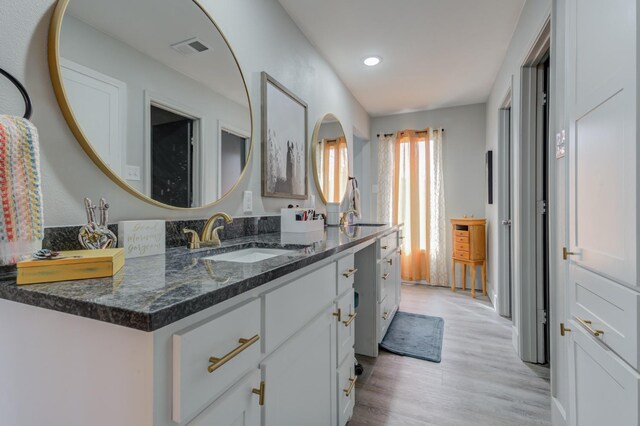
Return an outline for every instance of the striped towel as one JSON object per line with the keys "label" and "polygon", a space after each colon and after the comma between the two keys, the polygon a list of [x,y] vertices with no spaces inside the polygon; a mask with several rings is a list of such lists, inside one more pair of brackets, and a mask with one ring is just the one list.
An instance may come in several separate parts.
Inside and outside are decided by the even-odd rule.
{"label": "striped towel", "polygon": [[2,207],[2,213],[0,217],[0,264],[12,264],[22,259],[41,247],[41,242],[44,237],[38,137],[37,130],[31,122],[24,118],[6,115],[0,115],[0,195]]}

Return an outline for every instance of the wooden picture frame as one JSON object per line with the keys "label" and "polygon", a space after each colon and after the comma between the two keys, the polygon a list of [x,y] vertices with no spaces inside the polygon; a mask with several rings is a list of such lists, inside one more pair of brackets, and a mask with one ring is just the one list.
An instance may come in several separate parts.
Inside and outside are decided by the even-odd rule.
{"label": "wooden picture frame", "polygon": [[269,197],[300,199],[308,199],[308,169],[307,118],[307,104],[265,72],[261,73],[262,106],[262,197]]}

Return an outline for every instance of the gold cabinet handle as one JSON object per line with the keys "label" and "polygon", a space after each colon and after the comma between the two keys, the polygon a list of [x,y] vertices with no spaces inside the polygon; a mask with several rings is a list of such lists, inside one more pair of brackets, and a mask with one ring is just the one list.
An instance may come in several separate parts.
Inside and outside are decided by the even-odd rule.
{"label": "gold cabinet handle", "polygon": [[389,247],[385,245],[386,246],[381,246],[382,251],[383,250],[385,250]]}
{"label": "gold cabinet handle", "polygon": [[359,270],[356,268],[352,268],[342,273],[343,276],[347,278],[351,277],[354,274]]}
{"label": "gold cabinet handle", "polygon": [[602,330],[593,329],[591,325],[592,321],[579,318],[576,319],[595,337],[598,337],[603,334],[604,334],[604,331]]}
{"label": "gold cabinet handle", "polygon": [[348,319],[344,321],[342,321],[345,326],[348,327],[353,321],[356,318],[357,314],[358,313],[353,313],[348,315]]}
{"label": "gold cabinet handle", "polygon": [[387,320],[389,316],[389,312],[384,312],[383,316],[381,317],[385,320]]}
{"label": "gold cabinet handle", "polygon": [[341,320],[341,310],[342,309],[338,308],[336,313],[335,311],[332,315],[336,317],[338,322],[342,321]]}
{"label": "gold cabinet handle", "polygon": [[389,273],[385,273],[382,277],[383,280],[387,280],[390,274]]}
{"label": "gold cabinet handle", "polygon": [[570,332],[573,331],[569,328],[565,327],[564,323],[560,323],[560,335],[564,337],[566,332]]}
{"label": "gold cabinet handle", "polygon": [[212,364],[208,368],[208,372],[211,373],[218,369],[236,356],[245,350],[261,338],[257,334],[249,339],[240,338],[239,341],[240,345],[222,357],[223,358],[210,357],[208,361]]}
{"label": "gold cabinet handle", "polygon": [[352,377],[354,378],[349,378],[350,383],[348,387],[342,390],[344,392],[346,397],[349,397],[351,394],[355,386],[355,384],[357,380],[357,376]]}
{"label": "gold cabinet handle", "polygon": [[578,254],[579,253],[568,251],[569,250],[565,247],[563,247],[562,253],[563,260],[567,260],[569,256]]}
{"label": "gold cabinet handle", "polygon": [[259,388],[253,388],[251,393],[259,395],[259,404],[260,406],[264,406],[265,400],[265,382],[261,381]]}
{"label": "gold cabinet handle", "polygon": [[389,265],[393,265],[393,259],[388,259],[387,262]]}

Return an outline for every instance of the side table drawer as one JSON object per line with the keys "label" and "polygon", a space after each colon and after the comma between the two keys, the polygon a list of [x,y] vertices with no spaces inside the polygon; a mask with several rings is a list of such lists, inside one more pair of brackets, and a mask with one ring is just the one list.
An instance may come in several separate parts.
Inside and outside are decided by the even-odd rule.
{"label": "side table drawer", "polygon": [[454,258],[468,260],[470,259],[470,255],[468,251],[464,251],[454,250],[453,255]]}

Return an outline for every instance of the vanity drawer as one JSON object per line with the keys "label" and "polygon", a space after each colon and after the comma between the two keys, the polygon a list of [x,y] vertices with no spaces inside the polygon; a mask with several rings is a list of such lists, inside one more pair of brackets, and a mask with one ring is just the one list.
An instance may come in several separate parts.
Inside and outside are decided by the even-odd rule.
{"label": "vanity drawer", "polygon": [[252,368],[257,368],[260,356],[260,329],[261,307],[260,300],[254,300],[246,304],[220,316],[189,328],[173,335],[173,404],[172,417],[174,421],[181,422],[195,414],[224,392],[246,372]]}
{"label": "vanity drawer", "polygon": [[348,355],[353,354],[355,326],[356,316],[354,304],[354,290],[352,289],[336,302],[339,315],[336,322],[337,326],[337,364],[340,364]]}
{"label": "vanity drawer", "polygon": [[395,297],[387,297],[384,301],[380,303],[379,316],[380,314],[379,323],[379,334],[378,343],[380,343],[384,337],[392,320],[394,312],[395,304]]}
{"label": "vanity drawer", "polygon": [[378,240],[379,248],[379,254],[378,258],[382,259],[386,257],[393,252],[397,248],[398,244],[398,235],[396,231],[390,234],[382,237]]}
{"label": "vanity drawer", "polygon": [[454,233],[454,237],[460,237],[467,238],[467,242],[468,241],[469,235],[469,231],[467,230],[455,230]]}
{"label": "vanity drawer", "polygon": [[335,297],[336,285],[336,261],[327,265],[264,295],[265,317],[265,334],[264,338],[265,352],[270,353],[283,342],[304,326],[324,309],[330,306]]}
{"label": "vanity drawer", "polygon": [[386,298],[387,283],[393,280],[393,268],[387,263],[385,259],[377,264],[377,269],[378,273],[377,280],[377,301],[380,302]]}
{"label": "vanity drawer", "polygon": [[470,255],[468,251],[463,251],[455,249],[454,248],[453,256],[454,258],[468,260],[470,259]]}
{"label": "vanity drawer", "polygon": [[337,262],[337,291],[336,295],[340,295],[349,289],[353,287],[355,274],[356,274],[357,270],[354,265],[354,256],[355,255],[351,254],[339,259]]}
{"label": "vanity drawer", "polygon": [[469,252],[469,243],[461,243],[458,242],[454,243],[454,249],[458,251],[462,251]]}
{"label": "vanity drawer", "polygon": [[469,243],[469,236],[467,235],[465,236],[455,236],[454,239],[454,243]]}
{"label": "vanity drawer", "polygon": [[355,384],[357,377],[355,374],[355,369],[353,357],[351,357],[344,360],[338,369],[337,375],[338,397],[338,426],[344,426],[351,417],[352,415],[355,402]]}
{"label": "vanity drawer", "polygon": [[584,330],[599,330],[604,332],[598,336],[594,336],[601,342],[609,347],[637,370],[640,364],[639,314],[640,294],[623,286],[575,265],[571,265],[571,275],[572,279],[570,296],[571,312],[572,316],[587,323],[583,324]]}

